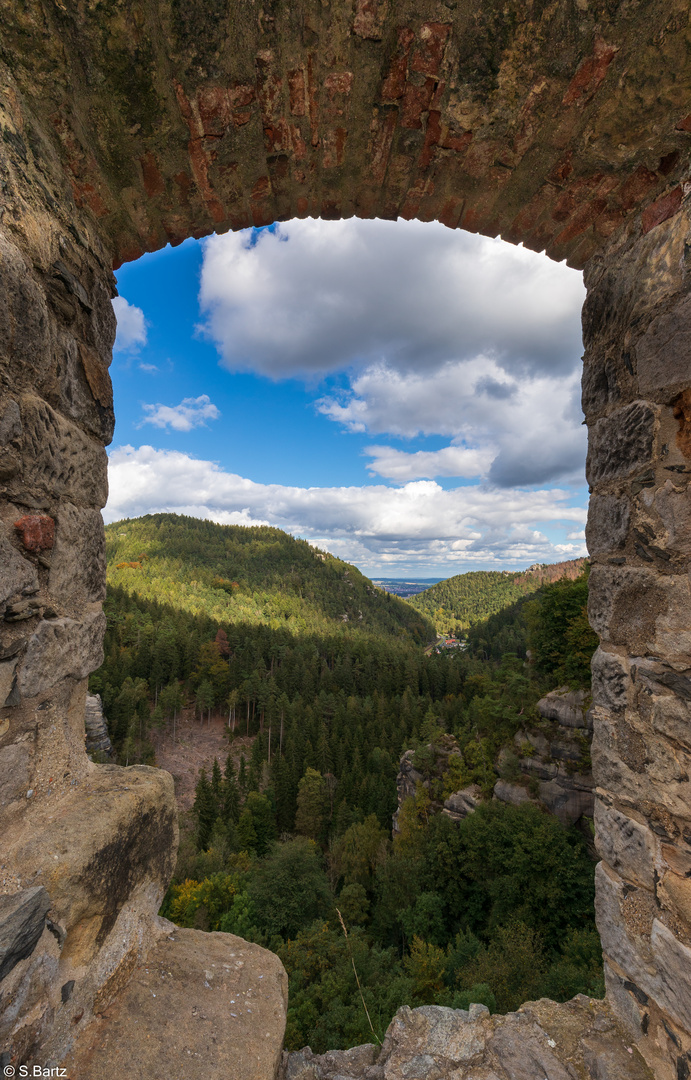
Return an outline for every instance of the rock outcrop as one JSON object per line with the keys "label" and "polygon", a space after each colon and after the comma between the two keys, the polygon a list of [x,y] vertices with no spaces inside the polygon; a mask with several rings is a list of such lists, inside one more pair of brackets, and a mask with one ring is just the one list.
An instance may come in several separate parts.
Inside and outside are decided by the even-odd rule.
{"label": "rock outcrop", "polygon": [[654,1075],[606,1004],[579,996],[562,1006],[546,1000],[525,1004],[517,1013],[492,1017],[484,1005],[471,1005],[469,1011],[430,1006],[413,1009],[401,1007],[392,1021],[380,1048],[373,1043],[352,1050],[313,1055],[309,1049],[284,1055],[279,1080],[655,1080]]}
{"label": "rock outcrop", "polygon": [[167,934],[134,970],[126,987],[99,1006],[99,1019],[81,1034],[62,1063],[74,1080],[111,1080],[116,1077],[146,1080],[208,1080],[209,1076],[232,1080],[274,1080],[281,1056],[288,998],[287,975],[276,955],[230,934],[181,929],[167,923]]}
{"label": "rock outcrop", "polygon": [[114,752],[108,732],[107,724],[104,714],[100,695],[87,694],[85,714],[86,744],[86,752],[93,760],[102,761],[115,758]]}
{"label": "rock outcrop", "polygon": [[549,693],[537,703],[536,707],[539,714],[546,719],[554,721],[563,727],[579,729],[592,728],[592,716],[588,710],[591,697],[590,691],[580,690],[572,690],[568,687],[561,687]]}
{"label": "rock outcrop", "polygon": [[[537,709],[546,722],[541,728],[527,726],[514,736],[515,750],[505,747],[500,753],[496,766],[500,777],[493,786],[493,798],[515,806],[531,801],[541,805],[566,825],[575,825],[585,818],[592,822],[595,800],[590,754],[591,733],[589,729],[586,709],[590,696],[584,692],[574,692],[565,687],[548,695],[538,703]],[[401,756],[397,780],[398,806],[393,818],[393,833],[398,832],[398,819],[403,802],[414,795],[418,784],[422,785],[430,801],[430,812],[443,814],[457,821],[472,813],[483,799],[482,789],[474,783],[444,796],[445,777],[460,750],[455,738],[448,734],[419,752],[408,750]],[[591,837],[591,827],[586,827],[586,836]],[[566,719],[563,725],[557,718]]]}

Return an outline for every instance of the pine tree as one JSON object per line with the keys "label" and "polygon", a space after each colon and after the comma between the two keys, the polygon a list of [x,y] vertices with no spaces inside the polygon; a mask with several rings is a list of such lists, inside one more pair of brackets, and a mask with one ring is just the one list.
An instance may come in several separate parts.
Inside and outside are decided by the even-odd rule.
{"label": "pine tree", "polygon": [[248,789],[248,781],[246,760],[244,754],[241,754],[238,776],[238,784],[243,797],[247,796]]}
{"label": "pine tree", "polygon": [[240,794],[230,753],[226,760],[224,772],[222,807],[222,816],[226,825],[238,823],[240,813]]}
{"label": "pine tree", "polygon": [[214,758],[211,781],[211,788],[217,813],[220,812],[222,791],[222,776],[219,764],[217,758]]}
{"label": "pine tree", "polygon": [[245,851],[249,854],[256,853],[257,847],[257,837],[252,814],[247,805],[243,810],[240,816],[237,828],[237,840],[241,851]]}
{"label": "pine tree", "polygon": [[216,806],[211,785],[207,777],[205,769],[202,767],[196,789],[196,795],[193,809],[197,817],[197,829],[196,840],[198,850],[202,851],[208,848],[217,814]]}

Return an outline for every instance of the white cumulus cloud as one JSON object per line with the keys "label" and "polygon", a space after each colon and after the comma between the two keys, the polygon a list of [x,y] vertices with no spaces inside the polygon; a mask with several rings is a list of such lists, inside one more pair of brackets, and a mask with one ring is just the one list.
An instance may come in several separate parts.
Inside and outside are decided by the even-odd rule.
{"label": "white cumulus cloud", "polygon": [[204,332],[216,342],[223,364],[233,370],[250,370],[277,379],[295,376],[315,380],[337,372],[346,372],[344,391],[324,395],[317,405],[322,413],[351,431],[386,437],[446,436],[450,444],[442,450],[407,452],[375,442],[369,472],[397,482],[439,476],[479,477],[503,487],[582,481],[585,444],[578,390],[581,348],[580,311],[585,292],[580,274],[541,255],[500,241],[449,229],[437,223],[350,220],[338,222],[292,221],[269,232],[216,235],[205,242],[200,294]]}
{"label": "white cumulus cloud", "polygon": [[179,432],[187,432],[198,426],[205,426],[207,420],[217,420],[221,414],[216,405],[211,402],[209,396],[205,394],[195,398],[184,398],[178,406],[169,406],[158,403],[154,404],[148,404],[144,403],[142,407],[147,414],[140,423],[149,423],[159,428],[170,428]]}
{"label": "white cumulus cloud", "polygon": [[123,296],[117,296],[111,300],[116,317],[117,323],[117,330],[114,351],[119,352],[135,352],[147,343],[147,328],[144,313],[141,308],[130,304]]}
{"label": "white cumulus cloud", "polygon": [[205,240],[200,296],[206,331],[216,343],[225,364],[233,370],[248,369],[273,377],[320,374],[350,367],[361,368],[383,361],[400,370],[429,370],[448,361],[492,354],[509,372],[571,372],[581,352],[579,312],[585,295],[581,275],[534,252],[496,240],[446,228],[436,223],[352,219],[336,222],[296,220],[258,234],[230,233]]}
{"label": "white cumulus cloud", "polygon": [[586,513],[582,507],[571,505],[570,493],[562,490],[509,491],[483,486],[467,486],[448,491],[433,481],[420,479],[395,488],[379,484],[363,486],[314,488],[258,483],[226,471],[213,462],[196,459],[179,451],[127,446],[112,451],[109,466],[110,496],[104,516],[108,522],[152,512],[187,513],[227,523],[258,524],[267,522],[306,538],[359,565],[371,574],[439,567],[443,573],[453,573],[479,565],[513,569],[537,561],[557,561],[585,554],[582,542],[551,542],[540,528],[568,527],[570,531],[584,524]]}
{"label": "white cumulus cloud", "polygon": [[348,430],[401,437],[440,435],[450,438],[450,445],[442,450],[409,452],[378,445],[369,448],[371,472],[396,481],[434,476],[482,477],[503,488],[561,481],[583,483],[587,436],[582,421],[578,373],[542,375],[515,381],[507,380],[496,360],[480,356],[472,361],[450,362],[429,373],[397,371],[385,365],[375,365],[354,378],[348,391],[320,399],[318,409]]}

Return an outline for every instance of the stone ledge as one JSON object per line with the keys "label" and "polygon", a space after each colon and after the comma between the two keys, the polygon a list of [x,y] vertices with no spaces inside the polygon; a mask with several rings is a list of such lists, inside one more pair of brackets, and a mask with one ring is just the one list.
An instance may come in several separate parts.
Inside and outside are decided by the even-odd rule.
{"label": "stone ledge", "polygon": [[283,1055],[279,1080],[654,1080],[654,1076],[636,1048],[611,1015],[606,1003],[579,995],[571,1001],[561,1005],[545,999],[523,1005],[516,1013],[492,1017],[484,1006],[471,1005],[469,1012],[429,1005],[414,1010],[403,1006],[390,1023],[381,1049],[371,1045],[316,1056],[308,1049]]}
{"label": "stone ledge", "polygon": [[288,990],[287,975],[277,955],[233,935],[175,928],[174,933],[159,943],[135,972],[128,985],[98,1019],[83,1031],[63,1063],[71,1080],[113,1080],[114,1076],[135,1080],[274,1080],[279,1065],[286,1019]]}

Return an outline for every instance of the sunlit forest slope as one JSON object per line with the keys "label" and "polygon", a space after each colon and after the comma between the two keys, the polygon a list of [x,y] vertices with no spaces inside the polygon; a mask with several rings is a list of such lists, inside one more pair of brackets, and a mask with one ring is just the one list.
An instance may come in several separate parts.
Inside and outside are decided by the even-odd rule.
{"label": "sunlit forest slope", "polygon": [[473,571],[449,578],[410,598],[407,602],[418,611],[432,620],[440,633],[448,633],[457,629],[465,630],[473,623],[482,620],[524,597],[537,591],[541,586],[563,578],[574,580],[582,573],[586,559],[576,559],[567,562],[552,564],[537,564],[520,573],[508,573],[504,571]]}
{"label": "sunlit forest slope", "polygon": [[111,524],[106,528],[108,585],[215,620],[287,628],[294,634],[322,632],[332,634],[338,626],[392,635],[420,643],[434,638],[433,628],[427,617],[396,597],[380,591],[354,567],[276,528],[226,525],[174,514],[157,514]]}

